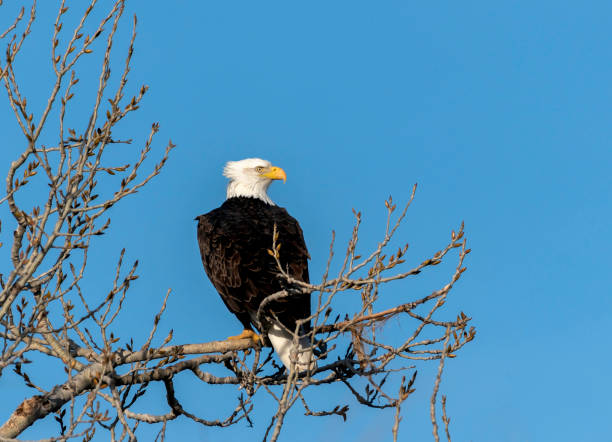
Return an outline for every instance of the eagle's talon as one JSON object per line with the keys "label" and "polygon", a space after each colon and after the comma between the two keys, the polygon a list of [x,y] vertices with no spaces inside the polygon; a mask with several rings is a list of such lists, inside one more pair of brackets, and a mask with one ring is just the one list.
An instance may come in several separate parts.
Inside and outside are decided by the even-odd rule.
{"label": "eagle's talon", "polygon": [[250,339],[253,344],[256,345],[261,345],[262,343],[262,339],[260,335],[251,330],[245,329],[241,334],[233,336],[228,337],[227,340]]}

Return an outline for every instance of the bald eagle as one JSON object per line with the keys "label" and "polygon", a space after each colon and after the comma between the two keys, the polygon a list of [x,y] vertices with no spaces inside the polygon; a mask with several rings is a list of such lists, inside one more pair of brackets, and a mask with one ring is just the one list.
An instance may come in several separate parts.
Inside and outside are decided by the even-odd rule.
{"label": "bald eagle", "polygon": [[279,252],[282,268],[288,270],[289,275],[300,281],[309,282],[308,263],[309,256],[300,225],[284,208],[276,206],[267,194],[267,189],[273,180],[286,180],[286,174],[281,168],[272,166],[270,162],[255,157],[238,161],[231,161],[226,164],[223,173],[229,180],[226,200],[220,207],[196,218],[198,222],[197,233],[202,262],[206,273],[227,307],[243,325],[245,331],[228,339],[249,338],[256,342],[260,339],[253,327],[267,337],[284,365],[290,370],[292,353],[298,371],[316,368],[308,334],[311,330],[310,320],[304,324],[299,332],[298,349],[293,346],[293,333],[296,328],[296,321],[308,318],[311,314],[309,294],[294,295],[266,304],[266,315],[260,315],[261,323],[257,316],[259,306],[266,297],[287,288],[286,280],[281,277],[276,261],[267,250],[272,249],[274,225],[278,233],[277,243],[281,245]]}

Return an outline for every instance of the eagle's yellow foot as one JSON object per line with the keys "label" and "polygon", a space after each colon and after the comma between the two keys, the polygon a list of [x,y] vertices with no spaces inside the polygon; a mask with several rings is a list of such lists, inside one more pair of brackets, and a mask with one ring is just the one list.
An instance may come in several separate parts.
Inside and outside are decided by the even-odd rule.
{"label": "eagle's yellow foot", "polygon": [[231,336],[227,338],[227,340],[246,339],[250,339],[253,343],[257,345],[262,343],[262,338],[252,330],[246,330],[246,329],[240,334],[235,336]]}

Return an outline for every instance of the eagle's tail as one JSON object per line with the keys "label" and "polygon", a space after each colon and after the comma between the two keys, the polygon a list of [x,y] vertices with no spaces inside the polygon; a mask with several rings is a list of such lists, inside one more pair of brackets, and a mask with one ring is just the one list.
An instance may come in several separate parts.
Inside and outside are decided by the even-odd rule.
{"label": "eagle's tail", "polygon": [[309,337],[302,337],[298,343],[298,349],[294,349],[293,340],[293,335],[286,328],[279,324],[273,324],[268,331],[268,337],[275,351],[287,369],[291,371],[291,366],[292,362],[291,357],[294,352],[295,366],[298,372],[306,370],[314,371],[317,367],[316,361],[311,347]]}

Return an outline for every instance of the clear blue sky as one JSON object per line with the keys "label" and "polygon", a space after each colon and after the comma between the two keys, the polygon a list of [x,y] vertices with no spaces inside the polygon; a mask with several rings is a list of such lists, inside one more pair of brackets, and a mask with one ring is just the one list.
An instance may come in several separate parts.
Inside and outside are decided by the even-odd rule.
{"label": "clear blue sky", "polygon": [[[478,337],[448,364],[441,392],[447,395],[452,435],[456,441],[610,441],[610,332],[612,305],[610,284],[612,132],[612,3],[601,1],[484,2],[480,1],[427,3],[343,1],[327,2],[142,2],[132,1],[122,24],[128,30],[130,13],[138,13],[139,23],[131,87],[145,83],[152,87],[138,114],[121,127],[139,141],[145,138],[146,125],[159,120],[158,153],[170,137],[178,146],[161,176],[138,195],[113,210],[112,233],[100,242],[90,280],[91,288],[111,284],[109,271],[122,247],[141,262],[140,277],[131,292],[131,317],[124,317],[120,331],[144,338],[166,288],[174,289],[162,330],[175,329],[175,343],[201,342],[233,334],[240,326],[228,313],[204,275],[196,246],[194,217],[221,204],[226,183],[220,172],[225,161],[254,156],[265,158],[288,171],[287,185],[273,184],[270,195],[301,222],[312,256],[311,275],[317,281],[324,266],[332,228],[345,240],[352,226],[352,206],[365,212],[364,240],[371,245],[381,232],[385,197],[406,201],[412,183],[419,182],[418,195],[400,235],[413,246],[409,257],[416,262],[445,243],[451,230],[464,220],[471,249],[467,272],[454,291],[448,309],[462,309],[473,318]],[[336,418],[306,418],[297,407],[290,415],[282,440],[391,441],[392,413],[362,409],[340,388],[320,389],[319,404],[350,400],[351,410],[347,424]],[[169,424],[169,440],[231,441],[260,440],[272,411],[260,408],[254,429],[242,424],[222,430],[201,427],[183,419]],[[229,388],[210,389],[186,377],[176,385],[188,408],[209,418],[228,412],[237,393]],[[432,387],[425,370],[416,397],[405,406],[400,431],[404,440],[429,440],[431,432],[426,403]],[[20,71],[33,95],[44,89],[49,47],[35,48],[30,41],[29,53],[46,57],[41,65]],[[0,159],[5,168],[16,153],[13,122],[8,120]],[[0,387],[11,400],[0,401],[2,420],[22,397],[2,377]],[[43,4],[33,37],[47,34],[53,21]],[[409,296],[416,286],[407,284],[389,292],[389,296]],[[23,435],[32,438],[46,435],[38,430]],[[41,428],[56,428],[51,418]],[[2,233],[11,236],[8,223]],[[3,103],[0,116],[8,115]]]}

